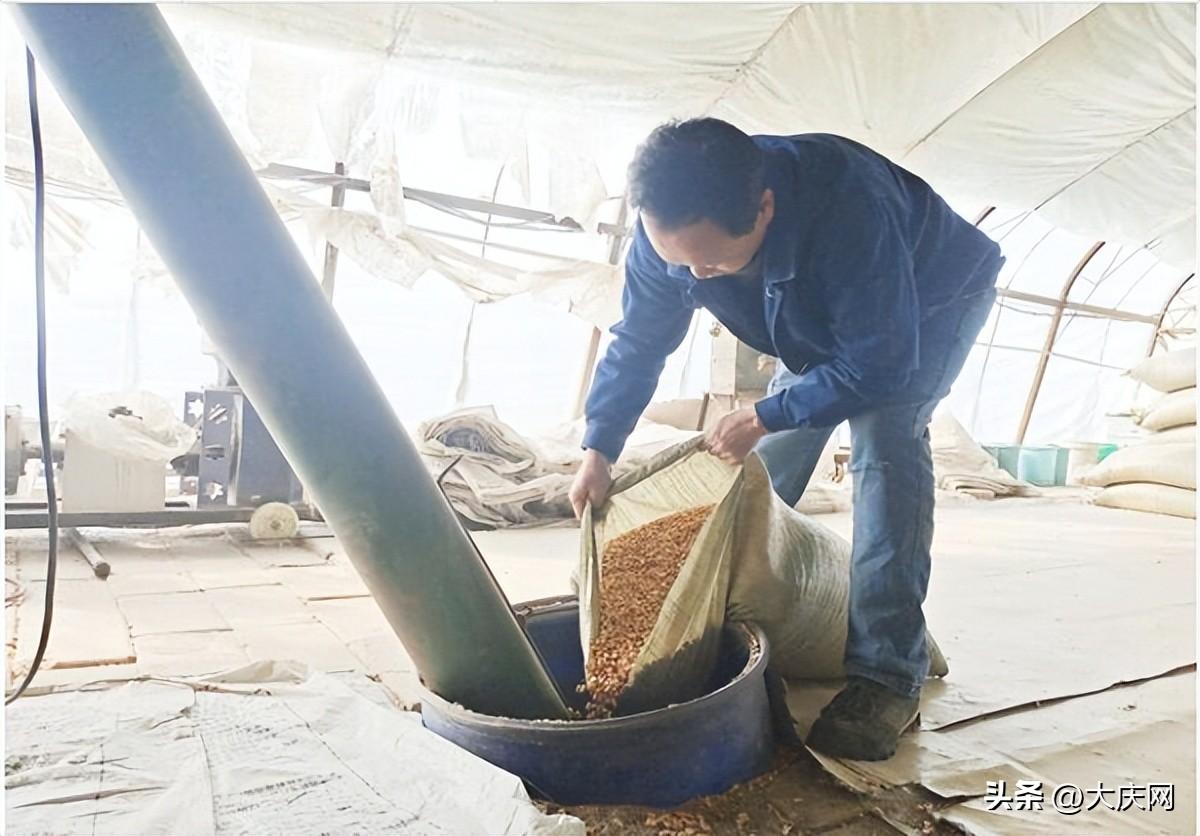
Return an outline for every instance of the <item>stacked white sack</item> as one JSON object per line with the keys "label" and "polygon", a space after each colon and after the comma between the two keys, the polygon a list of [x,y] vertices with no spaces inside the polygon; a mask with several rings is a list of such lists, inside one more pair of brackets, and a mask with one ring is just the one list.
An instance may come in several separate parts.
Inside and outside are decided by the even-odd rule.
{"label": "stacked white sack", "polygon": [[1143,442],[1113,453],[1083,477],[1083,483],[1106,488],[1096,499],[1097,505],[1195,518],[1196,458],[1195,434],[1196,414],[1196,353],[1193,347],[1148,358],[1129,372],[1131,378],[1163,394],[1138,420],[1139,425],[1151,433]]}

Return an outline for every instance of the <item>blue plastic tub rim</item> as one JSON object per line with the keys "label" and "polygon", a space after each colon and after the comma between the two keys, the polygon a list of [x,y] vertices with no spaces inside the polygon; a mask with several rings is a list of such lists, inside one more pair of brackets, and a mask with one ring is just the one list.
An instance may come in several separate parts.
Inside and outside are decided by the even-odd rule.
{"label": "blue plastic tub rim", "polygon": [[492,728],[518,730],[534,727],[567,732],[593,730],[599,728],[618,728],[624,725],[640,725],[644,720],[671,712],[673,720],[705,709],[705,704],[749,677],[765,672],[769,657],[769,643],[761,628],[756,623],[737,621],[725,625],[742,632],[749,645],[748,660],[741,670],[722,686],[700,697],[681,703],[673,704],[649,711],[609,718],[560,720],[554,719],[523,720],[482,714],[455,703],[451,703],[426,688],[422,680],[419,685],[422,698],[438,706],[442,711],[452,714],[467,715]]}
{"label": "blue plastic tub rim", "polygon": [[[487,715],[450,702],[423,688],[422,724],[445,739],[521,778],[532,792],[561,804],[635,804],[668,809],[694,798],[723,792],[768,770],[778,732],[769,665],[769,644],[758,625],[731,621],[723,626],[718,665],[706,680],[701,696],[648,710],[603,719],[535,720]],[[578,603],[574,597],[516,604],[514,611],[540,649],[561,690],[571,689],[571,705],[582,710],[586,697],[575,688],[585,676],[580,644]]]}

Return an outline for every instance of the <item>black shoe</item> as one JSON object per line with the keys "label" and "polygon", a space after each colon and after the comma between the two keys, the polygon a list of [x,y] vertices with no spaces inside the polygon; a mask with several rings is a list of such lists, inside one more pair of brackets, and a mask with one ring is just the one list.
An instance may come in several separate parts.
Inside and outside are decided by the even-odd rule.
{"label": "black shoe", "polygon": [[805,742],[810,747],[825,754],[846,759],[869,761],[886,760],[894,755],[899,735],[913,725],[919,718],[919,699],[906,697],[882,685],[863,678],[850,677],[846,686],[822,711],[812,728]]}

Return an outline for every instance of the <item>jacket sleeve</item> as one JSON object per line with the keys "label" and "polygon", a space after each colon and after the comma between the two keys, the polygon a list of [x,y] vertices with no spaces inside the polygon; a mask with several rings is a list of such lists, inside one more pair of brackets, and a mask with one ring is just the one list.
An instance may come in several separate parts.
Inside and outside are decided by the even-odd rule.
{"label": "jacket sleeve", "polygon": [[839,217],[835,235],[828,234],[817,262],[835,351],[833,358],[804,372],[792,385],[755,404],[762,425],[771,431],[810,426],[834,426],[906,387],[919,365],[920,312],[911,255],[893,211],[873,201],[853,217]]}
{"label": "jacket sleeve", "polygon": [[610,330],[614,337],[598,367],[586,404],[587,425],[582,447],[600,452],[611,462],[616,461],[642,413],[653,396],[668,356],[679,347],[687,333],[695,307],[682,284],[667,274],[666,265],[652,250],[639,222],[625,264],[625,282],[622,299],[623,319]]}

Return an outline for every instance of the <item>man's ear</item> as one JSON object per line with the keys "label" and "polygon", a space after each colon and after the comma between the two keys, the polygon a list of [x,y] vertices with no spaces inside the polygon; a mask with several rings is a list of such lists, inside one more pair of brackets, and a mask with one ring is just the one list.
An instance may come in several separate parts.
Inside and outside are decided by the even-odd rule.
{"label": "man's ear", "polygon": [[763,193],[760,202],[759,214],[764,224],[770,223],[774,215],[775,205],[774,193],[770,188],[766,188]]}

